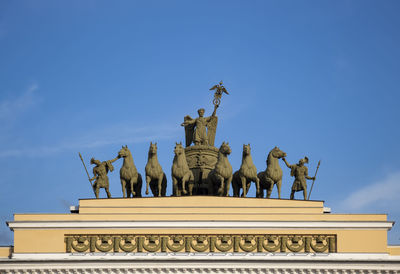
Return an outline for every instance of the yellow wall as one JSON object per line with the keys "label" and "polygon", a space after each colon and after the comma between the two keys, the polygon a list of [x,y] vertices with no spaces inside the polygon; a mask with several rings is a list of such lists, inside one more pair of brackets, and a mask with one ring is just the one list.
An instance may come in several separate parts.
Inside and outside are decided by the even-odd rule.
{"label": "yellow wall", "polygon": [[388,253],[391,255],[396,256],[400,256],[400,246],[388,246]]}
{"label": "yellow wall", "polygon": [[[375,222],[387,221],[387,216],[383,214],[329,214],[323,213],[323,201],[310,201],[246,198],[199,196],[192,197],[172,197],[150,198],[120,199],[98,199],[80,200],[79,214],[15,214],[15,221],[133,221],[196,221],[200,220],[211,221],[338,221],[342,223],[358,221]],[[225,228],[201,229],[159,229],[155,228],[133,229],[63,229],[14,229],[14,248],[16,253],[24,253],[65,252],[64,235],[69,234],[220,234],[332,234],[337,235],[337,252],[379,253],[397,252],[397,248],[387,249],[387,232],[386,228],[368,229],[347,229],[338,227],[326,229],[287,229],[283,228],[275,229],[229,229]]]}
{"label": "yellow wall", "polygon": [[0,258],[8,258],[10,256],[13,249],[12,246],[7,246],[5,247],[0,247]]}

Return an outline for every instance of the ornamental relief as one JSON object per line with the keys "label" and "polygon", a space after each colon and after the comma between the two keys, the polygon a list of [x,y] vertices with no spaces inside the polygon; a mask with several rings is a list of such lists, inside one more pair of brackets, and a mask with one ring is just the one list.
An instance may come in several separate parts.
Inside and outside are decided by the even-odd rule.
{"label": "ornamental relief", "polygon": [[189,168],[193,169],[194,168],[204,168],[213,169],[217,161],[217,158],[212,156],[199,154],[194,154],[196,155],[191,155],[187,157],[187,161]]}
{"label": "ornamental relief", "polygon": [[189,150],[185,149],[186,158],[188,165],[190,169],[197,168],[205,168],[212,169],[214,168],[218,158],[218,152],[216,152],[212,150],[206,151],[208,150],[193,150],[195,149]]}
{"label": "ornamental relief", "polygon": [[284,234],[267,235],[263,234],[245,235],[141,235],[120,234],[116,235],[65,235],[66,253],[80,252],[167,252],[246,252],[269,253],[279,252],[306,253],[337,253],[337,239],[336,235],[294,235]]}

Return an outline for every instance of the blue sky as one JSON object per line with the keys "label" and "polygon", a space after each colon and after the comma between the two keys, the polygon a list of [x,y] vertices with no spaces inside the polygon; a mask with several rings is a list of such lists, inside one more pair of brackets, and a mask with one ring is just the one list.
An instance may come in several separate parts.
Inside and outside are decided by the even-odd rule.
{"label": "blue sky", "polygon": [[[169,180],[168,193],[171,193],[170,172],[175,141],[184,141],[184,132],[180,124],[186,114],[195,117],[197,108],[204,107],[208,116],[212,110],[212,93],[208,89],[222,79],[230,94],[224,97],[218,112],[219,120],[216,145],[228,140],[232,149],[230,160],[235,170],[239,168],[243,143],[251,143],[253,159],[259,171],[264,170],[266,155],[276,145],[288,153],[287,160],[293,164],[306,155],[310,158],[309,171],[313,174],[319,159],[321,164],[311,199],[323,200],[333,213],[387,213],[389,220],[400,222],[400,149],[399,104],[400,68],[399,1],[294,1],[120,1],[111,3],[106,1],[0,1],[0,186],[0,245],[12,245],[12,234],[4,223],[15,213],[42,212],[68,212],[69,205],[77,205],[80,198],[92,198],[93,194],[78,156],[78,151],[82,153],[88,166],[91,157],[107,160],[115,157],[121,145],[129,145],[139,170],[143,175],[150,141],[158,142],[159,160]],[[121,197],[119,174],[122,160],[115,163],[116,171],[110,174],[110,189],[113,197]],[[282,197],[288,199],[293,179],[281,162],[284,171]],[[400,229],[398,223],[389,233],[389,244],[400,244]],[[272,197],[278,197],[275,188]]]}

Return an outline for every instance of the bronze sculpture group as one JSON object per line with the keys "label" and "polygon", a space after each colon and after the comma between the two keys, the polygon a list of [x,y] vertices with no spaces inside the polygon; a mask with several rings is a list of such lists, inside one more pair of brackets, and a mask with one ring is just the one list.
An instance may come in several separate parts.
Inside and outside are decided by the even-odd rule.
{"label": "bronze sculpture group", "polygon": [[[308,200],[306,179],[315,181],[315,177],[308,176],[308,168],[304,165],[309,162],[307,156],[296,164],[290,165],[285,158],[287,154],[275,146],[267,155],[266,170],[258,173],[252,159],[250,144],[243,145],[242,163],[239,170],[234,173],[228,157],[231,153],[231,149],[228,143],[223,142],[219,149],[214,147],[218,119],[216,115],[216,111],[220,104],[223,93],[229,94],[221,82],[209,90],[215,90],[214,97],[214,111],[210,117],[204,117],[205,110],[201,108],[198,112],[199,118],[193,119],[187,115],[181,125],[185,128],[186,148],[180,143],[176,143],[174,150],[174,157],[171,170],[172,180],[172,196],[197,195],[229,196],[229,190],[232,183],[233,196],[240,197],[246,197],[252,182],[256,183],[256,197],[263,198],[266,190],[266,198],[270,198],[274,185],[277,185],[278,198],[281,199],[281,192],[283,172],[279,164],[280,158],[290,170],[290,175],[295,178],[291,190],[290,199],[294,199],[295,192],[303,191],[304,200]],[[111,160],[102,162],[93,158],[90,163],[95,165],[92,179],[89,175],[81,155],[79,154],[84,165],[96,197],[99,198],[99,189],[104,188],[108,198],[110,198],[108,172],[114,170],[112,163],[123,157],[123,164],[120,170],[120,179],[124,198],[141,197],[142,183],[142,177],[135,166],[132,155],[127,146],[122,146],[117,157]],[[150,142],[148,161],[145,168],[146,188],[145,194],[149,195],[149,186],[154,197],[166,196],[167,182],[167,177],[158,161],[157,154],[157,143]]]}

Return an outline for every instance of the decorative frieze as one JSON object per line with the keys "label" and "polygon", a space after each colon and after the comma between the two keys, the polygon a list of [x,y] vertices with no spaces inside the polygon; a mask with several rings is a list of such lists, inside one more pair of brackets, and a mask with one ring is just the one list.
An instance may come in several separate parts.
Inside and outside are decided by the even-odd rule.
{"label": "decorative frieze", "polygon": [[26,269],[22,268],[14,269],[0,269],[0,273],[15,274],[25,274],[29,273],[44,274],[114,274],[134,274],[138,273],[143,274],[181,274],[224,273],[253,274],[281,274],[288,273],[292,274],[296,273],[305,274],[370,274],[399,274],[398,269],[382,269],[378,267],[365,269],[351,268],[353,269],[344,269],[336,266],[335,268],[314,268],[311,266],[307,268],[288,267],[286,268],[232,268],[228,267],[198,268],[145,268],[124,268],[116,267],[112,268],[100,267],[72,268],[61,268],[57,269],[45,268],[32,268]]}
{"label": "decorative frieze", "polygon": [[336,235],[309,235],[281,234],[268,235],[262,234],[230,235],[207,235],[203,234],[197,235],[136,235],[130,234],[104,235],[81,234],[79,235],[65,235],[66,253],[80,252],[101,252],[105,253],[110,252],[164,252],[169,253],[174,252],[246,252],[269,253],[281,252],[304,253],[337,253],[337,240]]}

